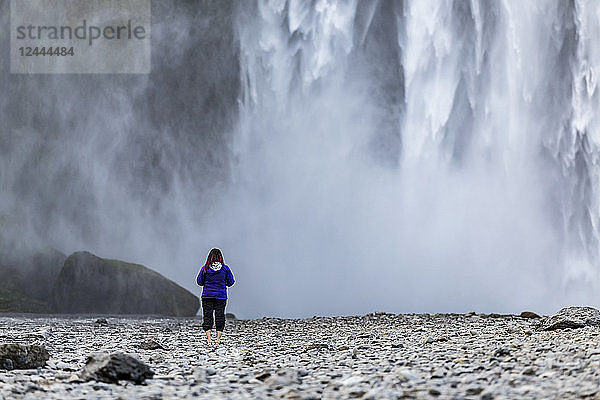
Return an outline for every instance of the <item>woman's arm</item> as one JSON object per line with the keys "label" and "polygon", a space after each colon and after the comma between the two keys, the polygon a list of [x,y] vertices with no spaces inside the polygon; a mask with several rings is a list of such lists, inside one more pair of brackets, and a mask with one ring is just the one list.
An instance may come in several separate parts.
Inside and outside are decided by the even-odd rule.
{"label": "woman's arm", "polygon": [[204,267],[202,267],[197,277],[197,284],[200,286],[204,286],[205,282],[205,278]]}
{"label": "woman's arm", "polygon": [[235,282],[234,277],[229,267],[227,267],[226,284],[226,286],[232,286]]}

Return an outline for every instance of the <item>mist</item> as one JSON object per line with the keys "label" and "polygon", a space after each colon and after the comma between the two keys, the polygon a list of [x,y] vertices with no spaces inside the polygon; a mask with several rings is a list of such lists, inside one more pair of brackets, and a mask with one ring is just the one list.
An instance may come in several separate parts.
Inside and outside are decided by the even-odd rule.
{"label": "mist", "polygon": [[[237,280],[229,292],[228,308],[240,318],[362,314],[375,311],[402,312],[519,312],[529,308],[545,314],[567,304],[598,305],[598,148],[599,138],[597,74],[600,58],[593,39],[600,35],[600,7],[583,2],[375,1],[291,1],[202,2],[192,5],[152,4],[152,72],[148,75],[11,75],[7,56],[1,60],[0,217],[2,243],[17,246],[50,246],[67,253],[85,248],[101,256],[143,263],[198,294],[194,279],[210,248],[220,247]],[[1,52],[8,55],[6,30],[2,30]],[[1,1],[2,23],[7,24],[7,2]]]}

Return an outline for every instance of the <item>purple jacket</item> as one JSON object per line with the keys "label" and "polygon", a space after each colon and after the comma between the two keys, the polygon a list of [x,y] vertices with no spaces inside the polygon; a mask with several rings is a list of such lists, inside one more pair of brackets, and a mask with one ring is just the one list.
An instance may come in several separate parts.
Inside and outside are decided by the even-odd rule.
{"label": "purple jacket", "polygon": [[216,271],[209,267],[205,273],[203,266],[197,278],[197,284],[203,287],[201,298],[227,299],[227,287],[234,285],[234,277],[228,265],[222,264],[221,268],[217,271]]}

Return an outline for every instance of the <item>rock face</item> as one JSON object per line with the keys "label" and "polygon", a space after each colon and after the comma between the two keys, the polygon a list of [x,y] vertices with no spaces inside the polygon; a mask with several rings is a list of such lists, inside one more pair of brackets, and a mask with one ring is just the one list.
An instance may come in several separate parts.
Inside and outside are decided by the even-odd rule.
{"label": "rock face", "polygon": [[83,378],[87,380],[94,380],[109,383],[116,383],[120,380],[129,380],[139,384],[144,382],[146,379],[150,379],[155,375],[149,366],[130,356],[123,353],[115,353],[110,355],[104,354],[98,354],[88,357],[86,364],[82,372]]}
{"label": "rock face", "polygon": [[540,330],[549,331],[568,328],[579,328],[587,326],[600,326],[600,310],[590,307],[567,307],[562,309],[556,314],[550,317],[544,319],[538,328]]}
{"label": "rock face", "polygon": [[4,344],[0,346],[0,369],[12,370],[15,369],[33,369],[44,366],[49,358],[49,354],[45,348],[37,345],[29,345],[29,346],[18,344]]}
{"label": "rock face", "polygon": [[55,311],[63,313],[137,314],[165,315],[174,316],[195,316],[199,307],[199,298],[190,292],[156,272],[141,265],[100,258],[88,252],[76,252],[68,257],[59,275],[56,283],[53,297]]}
{"label": "rock face", "polygon": [[65,254],[50,248],[24,251],[12,251],[4,246],[0,246],[0,312],[31,313],[45,313],[52,312],[52,294],[54,283],[57,278],[66,258]]}

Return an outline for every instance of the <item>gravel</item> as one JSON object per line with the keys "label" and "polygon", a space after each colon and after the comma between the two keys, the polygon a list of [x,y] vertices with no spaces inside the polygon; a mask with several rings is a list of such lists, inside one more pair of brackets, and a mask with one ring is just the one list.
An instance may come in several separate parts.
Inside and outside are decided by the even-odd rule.
{"label": "gravel", "polygon": [[[27,370],[0,371],[0,399],[24,398],[29,399],[99,398],[146,399],[197,397],[203,399],[282,398],[297,399],[321,399],[355,398],[370,399],[424,398],[447,399],[525,399],[600,398],[600,327],[594,325],[550,331],[538,330],[540,320],[518,316],[487,314],[396,314],[376,313],[363,316],[317,317],[306,319],[265,318],[256,320],[228,320],[220,346],[206,345],[199,318],[141,318],[106,317],[107,323],[96,324],[97,317],[62,317],[6,316],[0,318],[0,343],[33,344],[45,347],[51,355],[45,367]],[[84,380],[81,374],[88,356],[99,352],[129,354],[147,364],[156,375],[141,385],[123,379],[115,384]],[[140,346],[141,343],[161,345]]]}

